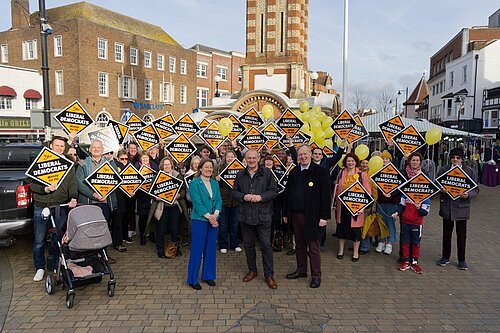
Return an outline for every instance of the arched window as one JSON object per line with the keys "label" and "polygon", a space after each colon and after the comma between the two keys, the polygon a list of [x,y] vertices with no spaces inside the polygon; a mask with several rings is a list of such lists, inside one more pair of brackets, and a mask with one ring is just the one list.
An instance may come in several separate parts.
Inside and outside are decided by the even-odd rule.
{"label": "arched window", "polygon": [[147,124],[148,124],[152,123],[154,119],[153,115],[148,113],[149,114],[146,114],[143,118],[144,122]]}
{"label": "arched window", "polygon": [[96,122],[97,126],[102,128],[107,126],[109,120],[112,119],[111,115],[107,112],[103,111],[99,113],[96,118]]}

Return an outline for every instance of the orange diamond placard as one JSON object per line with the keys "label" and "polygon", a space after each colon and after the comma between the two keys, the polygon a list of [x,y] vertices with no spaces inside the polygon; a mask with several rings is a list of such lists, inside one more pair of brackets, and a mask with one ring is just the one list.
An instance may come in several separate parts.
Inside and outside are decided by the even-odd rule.
{"label": "orange diamond placard", "polygon": [[474,181],[460,166],[455,166],[443,174],[436,178],[436,182],[447,190],[449,196],[454,200],[458,199],[461,195],[466,193],[477,187],[477,185]]}
{"label": "orange diamond placard", "polygon": [[339,195],[339,199],[344,206],[348,209],[352,216],[356,216],[359,212],[365,208],[373,202],[373,198],[371,196],[362,185],[359,181],[356,181]]}
{"label": "orange diamond placard", "polygon": [[388,195],[394,191],[401,185],[407,181],[406,179],[392,163],[389,163],[383,167],[377,172],[371,176],[371,179],[382,192]]}

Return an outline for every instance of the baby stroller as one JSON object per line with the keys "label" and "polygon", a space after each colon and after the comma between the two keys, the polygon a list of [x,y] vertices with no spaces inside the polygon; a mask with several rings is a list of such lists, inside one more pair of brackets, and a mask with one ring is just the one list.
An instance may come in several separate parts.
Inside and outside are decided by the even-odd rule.
{"label": "baby stroller", "polygon": [[108,258],[105,247],[111,245],[112,241],[108,226],[100,208],[92,205],[86,205],[78,206],[70,210],[67,216],[67,223],[60,218],[59,210],[65,205],[53,207],[55,214],[47,207],[42,212],[42,216],[46,221],[50,216],[52,228],[49,228],[49,236],[53,258],[51,266],[45,280],[45,289],[48,294],[53,294],[57,285],[63,284],[67,291],[66,300],[66,307],[73,308],[75,293],[74,288],[101,282],[104,275],[109,275],[107,290],[109,298],[114,296],[116,282]]}

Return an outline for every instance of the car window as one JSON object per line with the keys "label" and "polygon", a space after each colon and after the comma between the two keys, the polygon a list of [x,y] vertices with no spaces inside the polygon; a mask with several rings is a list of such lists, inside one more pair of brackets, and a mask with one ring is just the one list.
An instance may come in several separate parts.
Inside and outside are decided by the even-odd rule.
{"label": "car window", "polygon": [[1,148],[0,149],[0,168],[28,168],[41,150],[41,147],[10,147],[6,146]]}

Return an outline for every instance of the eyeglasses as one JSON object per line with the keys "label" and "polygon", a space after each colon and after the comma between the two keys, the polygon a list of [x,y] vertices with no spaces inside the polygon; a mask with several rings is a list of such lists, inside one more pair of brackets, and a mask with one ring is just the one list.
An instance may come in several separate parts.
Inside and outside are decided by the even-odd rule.
{"label": "eyeglasses", "polygon": [[125,161],[129,159],[126,157],[124,158],[119,158],[120,161]]}

